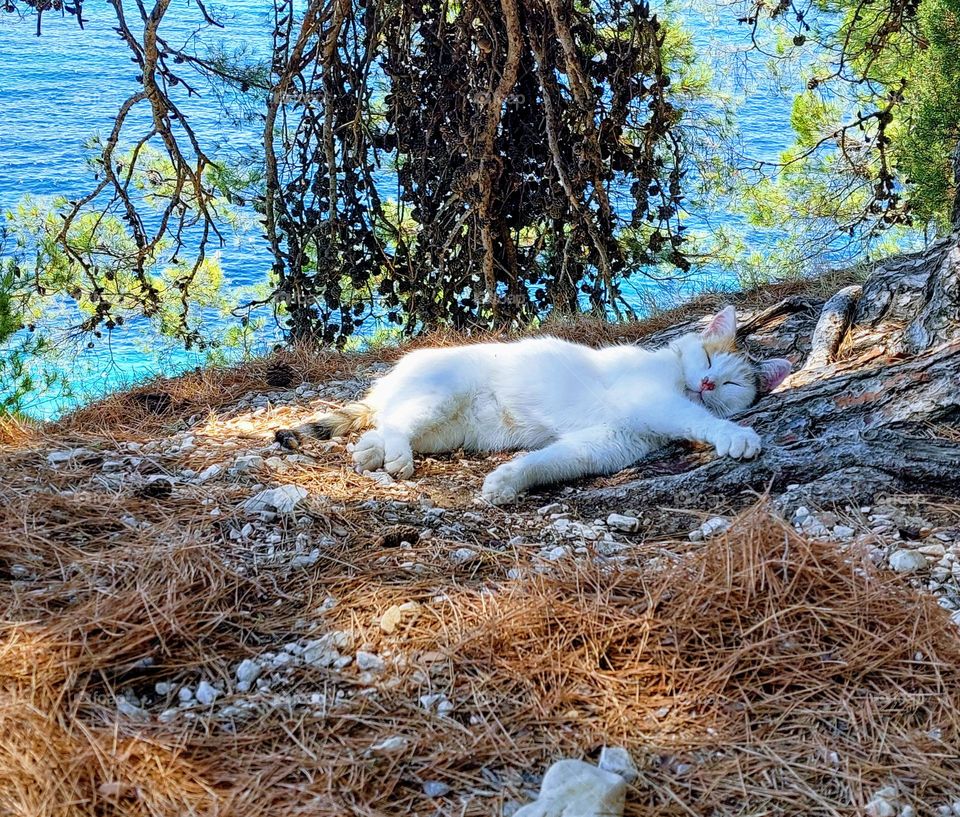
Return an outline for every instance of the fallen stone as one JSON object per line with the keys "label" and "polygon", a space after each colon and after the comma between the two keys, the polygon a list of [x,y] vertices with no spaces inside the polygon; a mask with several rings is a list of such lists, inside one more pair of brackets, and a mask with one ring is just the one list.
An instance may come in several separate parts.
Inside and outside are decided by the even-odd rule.
{"label": "fallen stone", "polygon": [[635,532],[639,529],[640,521],[638,518],[616,513],[610,513],[606,520],[606,524],[611,528],[625,532]]}
{"label": "fallen stone", "polygon": [[55,466],[72,462],[81,459],[98,456],[95,452],[85,448],[77,448],[50,452],[47,456],[47,461],[51,466]]}
{"label": "fallen stone", "polygon": [[553,764],[544,775],[538,800],[521,808],[515,813],[514,817],[620,817],[623,813],[625,804],[626,782],[620,775],[598,768],[581,760],[562,760]]}
{"label": "fallen stone", "polygon": [[222,466],[218,464],[212,464],[198,474],[196,478],[197,482],[202,483],[206,482],[218,476],[223,470]]}
{"label": "fallen stone", "polygon": [[450,561],[459,565],[465,565],[475,560],[478,556],[475,550],[467,547],[463,547],[455,550],[450,554]]}
{"label": "fallen stone", "polygon": [[633,782],[638,776],[639,772],[629,752],[624,747],[611,747],[603,746],[598,763],[599,768],[619,775],[628,783]]}
{"label": "fallen stone", "polygon": [[212,705],[221,692],[218,689],[203,679],[198,686],[195,695],[198,702],[206,706]]}
{"label": "fallen stone", "polygon": [[283,485],[272,489],[267,489],[262,491],[245,501],[241,507],[248,513],[274,513],[282,515],[291,515],[308,495],[307,490],[298,485]]}
{"label": "fallen stone", "polygon": [[441,797],[446,795],[451,791],[451,787],[445,783],[438,781],[429,780],[423,782],[422,787],[425,795],[432,798]]}
{"label": "fallen stone", "polygon": [[244,659],[238,666],[235,673],[238,682],[237,687],[239,691],[248,691],[253,683],[255,682],[262,672],[262,668],[258,662],[252,659]]}
{"label": "fallen stone", "polygon": [[356,654],[356,666],[363,671],[382,672],[385,668],[385,664],[382,658],[377,654],[359,650]]}
{"label": "fallen stone", "polygon": [[290,567],[295,568],[302,568],[314,565],[320,559],[320,550],[315,548],[307,554],[300,554],[293,557],[289,563]]}
{"label": "fallen stone", "polygon": [[884,798],[878,797],[869,802],[865,808],[866,814],[870,817],[895,817],[897,810],[893,804]]}
{"label": "fallen stone", "polygon": [[409,741],[407,738],[400,736],[394,736],[385,739],[369,747],[369,752],[386,754],[400,752],[407,748]]}
{"label": "fallen stone", "polygon": [[926,557],[921,553],[915,550],[901,549],[893,552],[889,557],[888,561],[890,568],[896,572],[905,573],[912,573],[927,567]]}

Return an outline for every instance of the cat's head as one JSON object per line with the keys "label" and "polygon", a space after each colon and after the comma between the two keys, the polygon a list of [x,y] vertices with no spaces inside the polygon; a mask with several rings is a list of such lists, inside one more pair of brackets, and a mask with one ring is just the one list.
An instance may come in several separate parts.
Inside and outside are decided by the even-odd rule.
{"label": "cat's head", "polygon": [[791,362],[784,359],[771,359],[756,363],[736,349],[736,314],[733,306],[727,306],[713,317],[702,332],[684,335],[672,344],[680,359],[685,392],[688,398],[702,404],[717,416],[727,417],[746,409],[760,396],[771,391],[784,380],[791,370]]}

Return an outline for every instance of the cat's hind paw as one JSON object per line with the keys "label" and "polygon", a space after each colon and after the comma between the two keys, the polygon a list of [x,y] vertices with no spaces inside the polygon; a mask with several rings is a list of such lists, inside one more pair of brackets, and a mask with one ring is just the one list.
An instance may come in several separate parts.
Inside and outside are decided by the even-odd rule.
{"label": "cat's hind paw", "polygon": [[384,466],[384,443],[382,435],[377,430],[370,430],[363,434],[351,448],[354,467],[360,473],[367,471],[376,471]]}
{"label": "cat's hind paw", "polygon": [[727,456],[737,459],[748,459],[757,455],[761,449],[762,445],[761,438],[752,428],[741,427],[736,430],[722,432],[712,441],[718,456]]}
{"label": "cat's hind paw", "polygon": [[508,463],[497,468],[487,476],[484,482],[481,493],[483,499],[495,505],[503,505],[516,502],[524,487],[515,468]]}

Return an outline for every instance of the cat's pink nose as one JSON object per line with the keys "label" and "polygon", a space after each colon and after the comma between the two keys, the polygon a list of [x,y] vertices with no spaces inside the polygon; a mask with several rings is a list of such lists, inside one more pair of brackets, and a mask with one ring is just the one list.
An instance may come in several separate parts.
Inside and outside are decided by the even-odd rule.
{"label": "cat's pink nose", "polygon": [[704,377],[701,382],[701,392],[706,391],[713,391],[716,387],[715,383],[708,378]]}

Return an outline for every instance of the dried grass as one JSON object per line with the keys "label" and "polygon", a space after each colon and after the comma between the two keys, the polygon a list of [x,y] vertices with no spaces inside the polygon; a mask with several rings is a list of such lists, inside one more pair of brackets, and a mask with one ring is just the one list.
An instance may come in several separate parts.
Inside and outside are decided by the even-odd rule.
{"label": "dried grass", "polygon": [[[502,537],[476,543],[482,558],[458,568],[445,557],[456,543],[431,539],[406,550],[375,542],[384,522],[356,507],[343,510],[351,531],[313,569],[296,571],[244,557],[196,502],[153,503],[153,527],[133,532],[115,520],[126,499],[109,508],[81,491],[65,496],[25,492],[22,483],[5,487],[0,518],[0,572],[6,586],[0,642],[0,811],[18,815],[364,815],[439,814],[488,815],[533,788],[536,774],[560,756],[592,756],[605,743],[626,745],[640,762],[642,774],[629,795],[629,815],[856,814],[876,790],[896,779],[921,815],[960,795],[960,637],[935,601],[824,543],[806,541],[759,507],[743,516],[728,535],[692,552],[652,560],[642,551],[615,570],[586,560],[536,573],[527,550],[503,548]],[[276,706],[266,694],[256,715],[229,730],[222,719],[158,721],[159,701],[143,721],[116,712],[121,688],[144,693],[158,680],[216,680],[226,689],[237,661],[293,639],[346,628],[375,652],[404,656],[371,695],[353,670],[302,669]],[[411,599],[422,609],[388,637],[377,626],[384,609]],[[450,718],[429,714],[416,701],[426,692],[444,692],[457,706]],[[398,754],[370,754],[371,745],[400,734],[410,743]],[[421,793],[424,779],[451,784],[452,796],[431,801]],[[13,581],[12,566],[29,564],[35,579]],[[317,610],[328,594],[340,601],[328,614]],[[322,706],[308,703],[316,691],[329,694]],[[506,570],[520,565],[524,577],[508,580]],[[330,702],[334,688],[348,695],[340,704]]]}
{"label": "dried grass", "polygon": [[[960,799],[960,635],[933,599],[832,544],[805,540],[761,505],[743,515],[726,536],[703,545],[661,539],[637,544],[617,563],[583,556],[547,565],[537,559],[542,518],[472,505],[489,460],[428,458],[416,489],[379,486],[350,472],[336,445],[286,470],[281,479],[265,467],[248,477],[179,485],[167,496],[144,496],[133,477],[119,484],[105,480],[97,457],[54,469],[45,462],[49,450],[75,444],[110,453],[118,440],[147,441],[189,427],[200,445],[193,453],[151,455],[159,472],[225,462],[241,448],[262,444],[286,407],[254,417],[236,416],[235,403],[250,392],[263,392],[270,368],[283,364],[305,381],[349,378],[402,350],[343,355],[294,350],[254,364],[153,383],[82,410],[54,426],[5,425],[0,432],[0,815],[106,817],[125,815],[492,815],[509,801],[529,799],[545,766],[563,756],[594,758],[603,744],[626,745],[642,769],[628,796],[627,815],[855,815],[879,788],[895,783],[920,816]],[[334,535],[315,566],[300,570],[229,534],[248,520],[239,508],[255,481],[296,483],[310,490],[311,537]],[[350,630],[355,644],[387,657],[389,670],[372,686],[355,671],[302,667],[270,693],[235,693],[234,670],[242,659],[336,630]],[[195,685],[203,677],[225,691],[215,707],[159,719],[177,700],[153,693],[156,681]],[[461,534],[440,533],[404,546],[424,524],[420,498],[447,509],[447,519],[474,513]],[[592,343],[660,327],[613,327],[582,321],[543,329]],[[385,610],[411,600],[422,606],[389,635],[378,626]],[[417,698],[427,693],[445,694],[456,707],[446,718],[423,709]],[[144,698],[145,716],[117,711],[125,690]],[[300,528],[277,522],[278,551],[290,550]],[[378,753],[371,748],[392,735],[408,740],[402,752]],[[431,800],[422,793],[426,780],[448,783],[451,794]],[[223,716],[221,706],[254,701],[251,714]],[[458,566],[448,557],[466,544],[478,557]],[[417,343],[463,342],[461,336],[437,335]],[[407,500],[404,511],[387,507],[390,497]]]}

